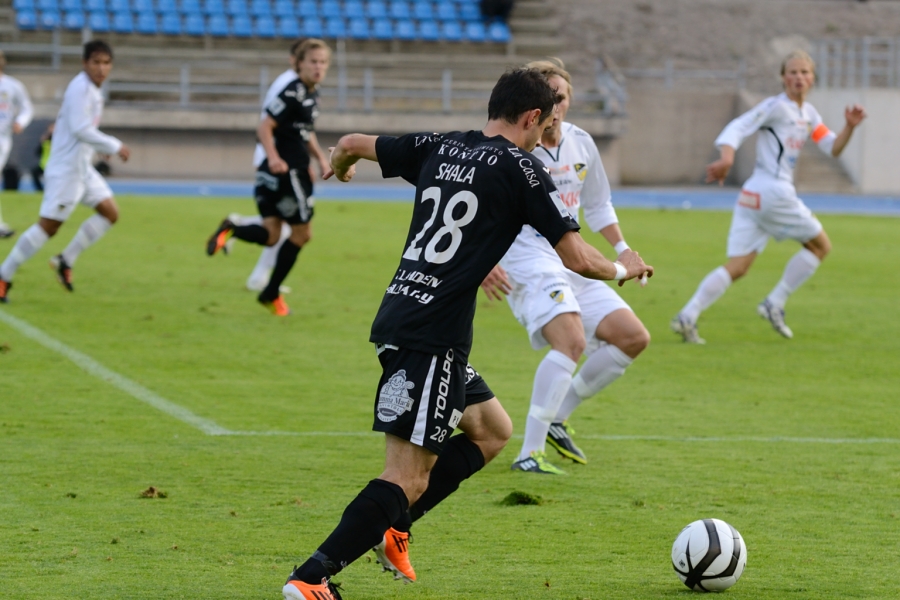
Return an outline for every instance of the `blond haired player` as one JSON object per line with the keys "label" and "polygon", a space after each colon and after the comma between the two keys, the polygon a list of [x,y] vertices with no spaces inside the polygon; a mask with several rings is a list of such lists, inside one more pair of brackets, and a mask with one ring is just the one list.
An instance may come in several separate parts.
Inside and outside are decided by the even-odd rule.
{"label": "blond haired player", "polygon": [[707,182],[723,182],[733,164],[735,151],[748,136],[758,132],[755,170],[743,186],[735,206],[727,246],[728,261],[707,275],[691,299],[671,322],[671,328],[687,342],[701,344],[706,343],[697,333],[697,322],[700,314],[723,295],[732,282],[746,274],[758,254],[763,251],[770,237],[778,240],[793,239],[803,246],[787,263],[781,280],[757,308],[758,314],[769,321],[774,330],[786,338],[793,338],[792,330],[786,325],[784,308],[789,296],[813,275],[831,248],[831,243],[821,224],[797,195],[794,185],[794,169],[803,144],[809,137],[826,153],[837,158],[847,145],[854,129],[867,115],[860,105],[845,108],[845,127],[837,135],[828,129],[818,112],[805,100],[815,81],[815,63],[807,53],[797,50],[786,56],[781,68],[784,93],[768,98],[727,125],[715,142],[721,158],[707,166]]}
{"label": "blond haired player", "polygon": [[[616,380],[649,344],[650,334],[625,301],[606,283],[586,278],[566,268],[547,240],[529,225],[525,225],[512,246],[482,286],[489,297],[499,299],[506,293],[513,314],[526,329],[533,349],[552,347],[536,370],[523,444],[512,470],[559,475],[564,472],[545,460],[545,440],[563,456],[581,464],[587,463],[585,455],[572,441],[568,418],[582,401],[593,396]],[[534,153],[546,166],[572,218],[577,219],[580,206],[584,208],[585,220],[592,230],[601,233],[619,255],[629,248],[623,237],[611,199],[610,187],[595,143],[589,134],[564,120],[571,101],[572,90],[570,77],[559,60],[534,62],[527,65],[541,71],[562,98],[550,127],[546,129]],[[577,362],[583,353],[588,356],[576,375]]]}
{"label": "blond haired player", "polygon": [[[12,146],[12,140],[13,134],[20,134],[30,123],[33,117],[33,107],[26,89],[19,80],[3,73],[6,63],[5,55],[0,50],[0,170],[6,165]],[[0,211],[0,238],[11,237],[15,232],[4,222]]]}

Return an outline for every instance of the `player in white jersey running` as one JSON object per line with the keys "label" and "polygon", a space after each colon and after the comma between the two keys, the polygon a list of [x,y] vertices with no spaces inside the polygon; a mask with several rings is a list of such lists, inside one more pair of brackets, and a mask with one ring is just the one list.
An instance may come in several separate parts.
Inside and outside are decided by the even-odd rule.
{"label": "player in white jersey running", "polygon": [[[568,419],[582,401],[593,396],[617,379],[650,342],[650,334],[625,301],[606,283],[585,278],[566,268],[549,243],[530,226],[525,225],[510,249],[482,286],[489,297],[499,299],[506,293],[513,314],[526,329],[533,348],[538,350],[550,344],[551,348],[536,370],[523,445],[512,469],[530,472],[560,474],[564,472],[545,460],[545,440],[564,457],[584,465],[587,457],[572,441]],[[600,232],[619,254],[629,248],[624,240],[611,200],[610,187],[595,143],[589,134],[564,120],[572,95],[570,77],[559,61],[538,61],[527,66],[541,70],[562,99],[552,124],[544,133],[535,152],[547,168],[571,216],[577,220],[580,206],[584,207],[585,220],[593,231]],[[583,353],[588,356],[576,375],[577,363]]]}
{"label": "player in white jersey running", "polygon": [[820,222],[797,196],[793,179],[796,162],[805,141],[811,137],[823,152],[837,158],[847,145],[854,129],[867,115],[858,104],[845,109],[845,126],[838,135],[829,130],[816,109],[805,100],[815,80],[815,63],[805,51],[793,51],[780,67],[785,92],[765,100],[727,125],[715,142],[721,158],[707,166],[706,181],[723,183],[733,163],[735,151],[746,137],[758,132],[755,169],[742,188],[735,207],[727,244],[727,262],[707,275],[685,307],[673,319],[670,327],[688,343],[706,343],[697,333],[697,322],[700,314],[723,295],[732,282],[746,274],[758,254],[764,250],[770,236],[778,240],[793,239],[803,246],[787,263],[781,280],[757,308],[758,314],[769,321],[774,330],[786,338],[793,338],[792,330],[785,324],[784,309],[788,297],[813,275],[831,248],[831,243]]}
{"label": "player in white jersey running", "polygon": [[[283,243],[290,235],[290,227],[287,223],[283,223],[280,238],[276,245],[264,248],[254,268],[246,282],[247,289],[258,292],[263,290],[267,285],[277,260],[278,253]],[[290,63],[291,67],[279,75],[272,83],[267,91],[262,104],[261,119],[266,117],[265,107],[269,105],[288,85],[297,79],[298,75],[299,61],[298,52],[303,44],[304,40],[298,40],[290,47]],[[309,145],[310,153],[319,163],[320,175],[324,174],[324,167],[327,163],[327,158],[318,143],[315,133],[311,131]],[[237,225],[262,224],[262,219],[259,215],[247,216],[236,214],[230,214],[228,219]],[[253,165],[257,170],[266,158],[265,148],[258,141],[254,150]],[[229,251],[233,246],[233,239],[228,242],[226,247]],[[290,291],[286,286],[281,286],[282,292]]]}
{"label": "player in white jersey running", "polygon": [[103,41],[95,40],[85,44],[83,54],[83,71],[72,80],[66,89],[54,129],[50,158],[45,169],[45,189],[38,222],[23,233],[10,253],[0,266],[0,302],[7,302],[12,279],[19,266],[36,253],[58,230],[80,203],[93,208],[97,213],[84,221],[68,246],[49,261],[58,279],[67,291],[73,291],[72,278],[72,267],[80,253],[104,235],[118,219],[118,208],[108,185],[91,163],[94,152],[105,154],[117,154],[124,162],[130,157],[130,150],[119,140],[98,130],[104,103],[100,87],[109,75],[112,67],[112,49]]}
{"label": "player in white jersey running", "polygon": [[[12,147],[12,140],[13,134],[19,134],[31,123],[33,116],[33,108],[27,90],[19,80],[3,73],[6,63],[5,55],[0,50],[0,171],[5,167]],[[0,210],[0,238],[10,237],[15,233],[3,220]]]}

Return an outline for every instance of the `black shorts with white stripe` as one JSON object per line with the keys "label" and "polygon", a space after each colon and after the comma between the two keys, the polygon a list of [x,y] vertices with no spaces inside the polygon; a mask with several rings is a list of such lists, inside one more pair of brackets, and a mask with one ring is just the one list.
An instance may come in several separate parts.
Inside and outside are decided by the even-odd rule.
{"label": "black shorts with white stripe", "polygon": [[262,217],[277,217],[292,225],[310,223],[314,213],[312,194],[313,188],[308,169],[290,168],[288,173],[275,175],[269,172],[268,162],[264,161],[257,172],[254,193],[259,212]]}

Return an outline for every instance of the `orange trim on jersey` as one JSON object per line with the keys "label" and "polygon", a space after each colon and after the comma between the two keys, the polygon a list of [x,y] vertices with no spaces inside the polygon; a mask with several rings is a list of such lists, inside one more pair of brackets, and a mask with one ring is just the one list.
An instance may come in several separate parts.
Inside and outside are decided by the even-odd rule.
{"label": "orange trim on jersey", "polygon": [[830,133],[828,127],[823,124],[819,124],[813,131],[811,135],[812,140],[817,143],[823,139],[826,135]]}

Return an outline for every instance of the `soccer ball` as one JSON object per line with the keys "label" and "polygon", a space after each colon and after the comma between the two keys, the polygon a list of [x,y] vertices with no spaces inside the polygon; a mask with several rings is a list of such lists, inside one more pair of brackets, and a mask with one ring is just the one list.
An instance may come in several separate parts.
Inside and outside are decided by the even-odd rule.
{"label": "soccer ball", "polygon": [[705,519],[693,522],[686,526],[677,537],[672,548],[672,564],[680,580],[689,588],[695,591],[723,591],[735,584],[742,574],[746,564],[747,556],[746,546],[742,537],[734,527],[719,519]]}

